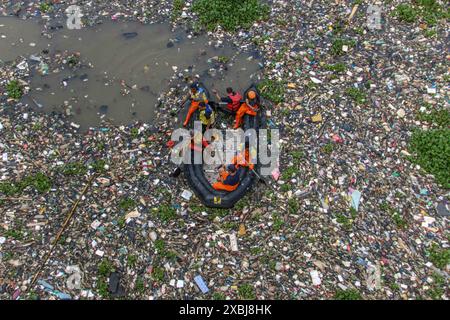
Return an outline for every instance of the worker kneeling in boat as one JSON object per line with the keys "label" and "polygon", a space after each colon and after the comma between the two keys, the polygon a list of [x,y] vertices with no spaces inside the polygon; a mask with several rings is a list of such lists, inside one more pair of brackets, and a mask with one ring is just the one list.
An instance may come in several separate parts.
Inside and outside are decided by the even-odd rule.
{"label": "worker kneeling in boat", "polygon": [[259,109],[259,100],[255,91],[251,90],[247,94],[246,100],[241,106],[237,112],[236,115],[236,122],[234,128],[234,129],[238,129],[241,125],[243,116],[246,114],[253,116],[256,116]]}
{"label": "worker kneeling in boat", "polygon": [[183,105],[189,98],[191,102],[184,124],[182,125],[186,127],[191,117],[198,108],[199,108],[200,102],[208,103],[208,100],[204,89],[200,87],[197,83],[195,83],[191,85],[191,90],[189,96],[185,99]]}
{"label": "worker kneeling in boat", "polygon": [[215,122],[215,113],[209,104],[203,103],[205,102],[200,102],[199,107],[200,112],[199,119],[201,121],[202,125],[203,132],[204,132],[210,129],[211,127]]}
{"label": "worker kneeling in boat", "polygon": [[213,187],[215,190],[232,192],[237,189],[240,183],[240,174],[242,169],[237,169],[236,166],[231,164],[226,167],[226,169],[222,168],[219,171],[219,177],[218,182],[214,183]]}
{"label": "worker kneeling in boat", "polygon": [[247,145],[243,152],[242,152],[238,154],[232,159],[231,163],[236,166],[236,168],[244,167],[244,168],[248,167],[250,170],[254,170],[254,164],[251,163],[250,158],[250,153],[248,148]]}

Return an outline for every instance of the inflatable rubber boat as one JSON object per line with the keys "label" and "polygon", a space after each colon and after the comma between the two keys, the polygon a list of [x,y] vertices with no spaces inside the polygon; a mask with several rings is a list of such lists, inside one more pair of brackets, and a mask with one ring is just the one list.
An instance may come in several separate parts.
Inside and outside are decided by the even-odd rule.
{"label": "inflatable rubber boat", "polygon": [[[255,184],[259,179],[253,170],[259,173],[259,162],[258,160],[252,171],[248,167],[244,167],[240,174],[240,183],[237,189],[231,192],[219,191],[215,190],[206,176],[203,164],[185,164],[183,170],[188,183],[193,191],[205,206],[213,208],[232,208]],[[265,128],[265,113],[264,108],[261,104],[257,116],[244,115],[242,128],[244,131],[254,128],[257,134],[260,128]],[[193,123],[199,119],[199,112],[195,112],[191,119],[189,124],[189,128],[193,128]],[[244,98],[249,90],[254,90],[260,96],[259,92],[253,84],[245,93]],[[234,119],[234,115],[224,112],[225,115]],[[194,153],[199,151],[191,150],[192,154],[192,160],[194,157]],[[207,95],[209,100],[209,92],[203,87]],[[211,106],[214,106],[214,102],[210,102]],[[219,108],[214,108],[220,112]]]}

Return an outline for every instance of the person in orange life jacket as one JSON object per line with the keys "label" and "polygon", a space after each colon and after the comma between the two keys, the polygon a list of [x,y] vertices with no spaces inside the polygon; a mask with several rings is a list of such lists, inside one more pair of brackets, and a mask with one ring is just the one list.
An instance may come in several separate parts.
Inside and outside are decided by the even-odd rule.
{"label": "person in orange life jacket", "polygon": [[235,190],[238,188],[240,181],[240,176],[242,168],[238,169],[233,165],[231,164],[226,167],[226,169],[222,168],[219,171],[219,175],[218,182],[214,183],[213,186],[214,189],[220,191],[226,191],[230,192]]}
{"label": "person in orange life jacket", "polygon": [[[226,110],[231,112],[234,113],[239,109],[241,104],[242,96],[239,92],[236,92],[230,87],[226,89],[227,93],[227,97],[221,97],[219,96],[217,91],[213,89],[213,92],[217,98],[220,102],[227,103],[226,108]],[[220,103],[218,107],[221,107]]]}
{"label": "person in orange life jacket", "polygon": [[259,109],[259,100],[255,91],[249,91],[247,95],[246,101],[243,103],[239,109],[236,114],[236,122],[234,128],[234,129],[238,129],[241,125],[242,119],[245,114],[251,115],[252,116],[256,116]]}
{"label": "person in orange life jacket", "polygon": [[203,88],[200,88],[198,84],[197,83],[193,83],[190,88],[190,93],[185,99],[183,103],[184,104],[189,98],[191,102],[185,121],[182,125],[186,127],[191,117],[194,113],[199,107],[200,102],[203,102],[208,103],[208,100],[205,92]]}
{"label": "person in orange life jacket", "polygon": [[250,161],[250,155],[249,150],[248,148],[244,148],[246,149],[242,152],[238,154],[232,159],[231,163],[237,167],[238,168],[243,167],[247,167],[251,170],[254,170],[254,163],[253,165]]}

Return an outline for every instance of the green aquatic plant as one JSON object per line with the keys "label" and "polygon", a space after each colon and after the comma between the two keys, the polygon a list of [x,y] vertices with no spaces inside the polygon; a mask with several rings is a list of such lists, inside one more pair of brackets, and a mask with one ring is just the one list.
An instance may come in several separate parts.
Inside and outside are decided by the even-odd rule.
{"label": "green aquatic plant", "polygon": [[431,109],[430,111],[418,112],[416,115],[417,120],[429,123],[435,125],[439,127],[449,127],[450,125],[450,111],[446,109],[442,108],[434,107],[428,104],[424,104],[427,109]]}
{"label": "green aquatic plant", "polygon": [[163,268],[159,267],[154,267],[152,271],[152,272],[151,276],[153,280],[157,282],[161,282],[163,281],[165,276],[165,272]]}
{"label": "green aquatic plant", "polygon": [[200,23],[209,30],[214,30],[218,25],[229,31],[234,31],[240,28],[249,29],[254,22],[264,20],[268,18],[270,12],[270,8],[267,4],[263,4],[258,0],[195,0],[193,3],[192,9],[198,16]]}
{"label": "green aquatic plant", "polygon": [[401,21],[411,23],[418,21],[422,21],[431,26],[435,25],[441,20],[449,19],[450,15],[449,10],[445,6],[440,4],[435,0],[415,0],[410,4],[406,3],[402,3],[397,6],[393,12],[393,16],[397,17]]}
{"label": "green aquatic plant", "polygon": [[100,276],[107,277],[113,272],[115,271],[113,266],[111,262],[107,259],[103,259],[97,268],[97,272]]}
{"label": "green aquatic plant", "polygon": [[416,20],[418,13],[417,11],[412,5],[403,3],[405,4],[399,4],[396,8],[394,12],[394,14],[400,21],[409,22],[413,22]]}
{"label": "green aquatic plant", "polygon": [[268,79],[266,79],[262,81],[257,85],[257,88],[260,92],[262,97],[267,99],[277,104],[280,103],[284,102],[284,97],[286,89],[285,88],[285,82]]}
{"label": "green aquatic plant", "polygon": [[123,198],[119,203],[119,208],[123,210],[124,211],[128,211],[135,208],[137,205],[136,201],[134,199],[128,198]]}
{"label": "green aquatic plant", "polygon": [[359,291],[355,289],[348,289],[344,290],[341,289],[337,290],[334,296],[334,299],[337,300],[360,300],[363,298],[362,297]]}
{"label": "green aquatic plant", "polygon": [[329,64],[324,66],[325,69],[329,71],[331,71],[337,73],[342,73],[346,71],[346,65],[343,63],[337,63],[335,64]]}
{"label": "green aquatic plant", "polygon": [[363,104],[367,101],[367,97],[366,93],[362,90],[354,87],[350,87],[344,92],[357,103],[359,104]]}
{"label": "green aquatic plant", "polygon": [[427,292],[427,294],[431,299],[436,300],[441,300],[443,295],[444,295],[446,288],[446,279],[438,273],[434,273],[431,277],[433,280],[431,287]]}
{"label": "green aquatic plant", "polygon": [[17,80],[11,80],[7,85],[6,89],[8,97],[13,99],[17,100],[21,98],[23,94],[23,88]]}
{"label": "green aquatic plant", "polygon": [[173,2],[172,19],[173,20],[177,19],[182,13],[182,11],[185,5],[185,0],[174,0]]}
{"label": "green aquatic plant", "polygon": [[448,156],[450,153],[450,129],[446,128],[444,129],[435,129],[426,131],[422,130],[415,130],[412,135],[409,145],[409,150],[413,155],[409,157],[409,160],[419,165],[427,172],[435,176],[437,182],[447,189],[450,188],[450,157]]}
{"label": "green aquatic plant", "polygon": [[441,248],[435,243],[433,243],[431,247],[427,252],[427,254],[430,260],[436,267],[441,269],[445,269],[448,264],[450,264],[450,249],[448,248]]}
{"label": "green aquatic plant", "polygon": [[170,221],[173,220],[177,217],[176,211],[172,206],[168,205],[161,205],[158,209],[158,216],[162,222],[166,223]]}
{"label": "green aquatic plant", "polygon": [[331,51],[332,55],[336,56],[340,56],[344,54],[346,52],[343,50],[343,46],[347,46],[350,48],[355,46],[356,45],[356,41],[355,40],[351,40],[338,38],[334,40],[331,47]]}
{"label": "green aquatic plant", "polygon": [[48,12],[52,11],[53,7],[51,3],[46,1],[44,2],[42,2],[39,7],[40,11],[44,13],[48,13]]}
{"label": "green aquatic plant", "polygon": [[45,193],[50,190],[51,186],[52,186],[52,182],[48,176],[43,173],[37,173],[37,174],[25,177],[25,178],[17,182],[4,182],[0,183],[0,192],[5,194],[7,196],[12,196],[21,194],[26,188],[31,187],[35,189],[39,193]]}
{"label": "green aquatic plant", "polygon": [[256,293],[255,295],[254,288],[249,284],[242,284],[238,289],[238,293],[240,298],[246,300],[254,300],[256,297]]}
{"label": "green aquatic plant", "polygon": [[107,164],[106,160],[100,159],[96,160],[91,164],[93,170],[97,173],[103,174],[106,173],[106,169],[105,167]]}

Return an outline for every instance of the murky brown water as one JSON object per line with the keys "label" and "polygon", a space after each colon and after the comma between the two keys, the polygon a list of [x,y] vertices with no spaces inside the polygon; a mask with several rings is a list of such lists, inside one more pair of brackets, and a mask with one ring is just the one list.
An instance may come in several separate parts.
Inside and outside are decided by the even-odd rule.
{"label": "murky brown water", "polygon": [[[158,97],[168,89],[171,78],[189,68],[193,74],[200,74],[200,79],[209,89],[217,88],[223,93],[226,87],[233,86],[243,91],[256,77],[260,69],[259,61],[251,53],[240,53],[234,48],[223,45],[219,48],[204,35],[190,39],[184,31],[171,32],[169,25],[162,24],[146,25],[138,23],[121,23],[109,22],[95,27],[78,30],[63,29],[54,31],[50,40],[40,35],[43,26],[34,21],[26,21],[8,17],[0,18],[0,59],[4,61],[14,60],[19,55],[28,58],[33,54],[39,57],[43,49],[48,49],[50,54],[67,51],[81,53],[82,66],[74,70],[69,67],[58,70],[53,70],[47,75],[34,74],[31,81],[31,91],[24,101],[32,106],[45,112],[71,113],[71,120],[81,125],[83,129],[98,125],[101,117],[107,117],[117,124],[128,124],[136,120],[151,122],[158,102]],[[216,74],[211,69],[218,66],[215,57],[233,58],[227,63],[227,70]],[[123,36],[128,32],[128,37]]]}

